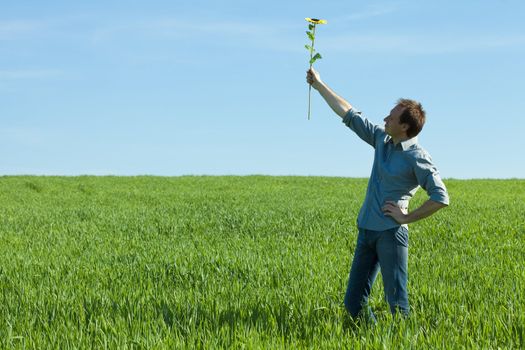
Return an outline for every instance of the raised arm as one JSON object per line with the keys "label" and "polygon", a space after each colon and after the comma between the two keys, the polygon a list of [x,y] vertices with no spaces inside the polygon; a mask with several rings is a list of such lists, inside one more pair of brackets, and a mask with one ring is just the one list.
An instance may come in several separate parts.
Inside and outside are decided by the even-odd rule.
{"label": "raised arm", "polygon": [[363,140],[372,146],[375,147],[376,140],[378,140],[385,135],[383,130],[377,125],[371,122],[367,119],[361,116],[361,113],[353,108],[352,105],[332,91],[326,84],[322,82],[318,72],[311,68],[307,73],[307,82],[317,90],[335,113],[341,117],[344,124],[352,130]]}
{"label": "raised arm", "polygon": [[307,81],[313,88],[317,90],[334,112],[342,118],[345,116],[352,107],[351,104],[338,95],[332,90],[323,82],[321,81],[319,73],[312,68],[307,72]]}

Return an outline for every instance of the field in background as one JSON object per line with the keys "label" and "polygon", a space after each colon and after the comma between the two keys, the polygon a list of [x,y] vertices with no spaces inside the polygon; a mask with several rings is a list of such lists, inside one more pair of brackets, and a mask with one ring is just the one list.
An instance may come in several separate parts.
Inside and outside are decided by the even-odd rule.
{"label": "field in background", "polygon": [[[409,290],[412,314],[409,320],[392,320],[384,300],[380,277],[374,287],[371,302],[380,323],[373,328],[352,324],[346,317],[342,302],[356,237],[355,218],[364,197],[367,179],[251,176],[236,177],[0,177],[0,348],[9,348],[209,348],[387,348],[523,348],[525,344],[525,180],[446,180],[452,205],[428,219],[410,225],[409,267]],[[427,198],[421,189],[410,205],[413,210]]]}

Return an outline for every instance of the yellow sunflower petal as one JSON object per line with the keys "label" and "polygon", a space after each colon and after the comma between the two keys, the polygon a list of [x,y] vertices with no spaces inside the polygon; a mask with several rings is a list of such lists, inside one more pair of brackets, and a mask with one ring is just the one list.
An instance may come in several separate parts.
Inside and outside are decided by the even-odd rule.
{"label": "yellow sunflower petal", "polygon": [[311,23],[316,24],[327,24],[327,21],[322,19],[310,18],[305,18],[305,20]]}

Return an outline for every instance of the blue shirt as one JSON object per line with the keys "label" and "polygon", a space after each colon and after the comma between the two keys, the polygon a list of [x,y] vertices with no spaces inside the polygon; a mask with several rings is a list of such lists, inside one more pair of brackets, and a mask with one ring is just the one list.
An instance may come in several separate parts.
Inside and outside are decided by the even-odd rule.
{"label": "blue shirt", "polygon": [[420,186],[425,189],[431,200],[448,205],[449,199],[447,191],[437,169],[434,165],[430,156],[418,143],[416,137],[394,144],[392,139],[381,126],[373,124],[367,119],[361,116],[361,112],[352,108],[343,118],[343,122],[363,140],[375,148],[375,156],[371,175],[368,184],[365,200],[358,215],[357,224],[359,228],[378,231],[389,229],[400,225],[393,218],[384,215],[381,209],[387,201],[393,201],[406,212],[408,208],[409,202]]}

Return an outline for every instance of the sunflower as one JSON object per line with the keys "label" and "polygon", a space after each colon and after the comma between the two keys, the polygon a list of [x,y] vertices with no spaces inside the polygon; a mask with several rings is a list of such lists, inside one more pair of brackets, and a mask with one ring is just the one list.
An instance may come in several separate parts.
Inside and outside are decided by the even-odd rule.
{"label": "sunflower", "polygon": [[327,24],[327,21],[322,19],[309,18],[305,18],[305,20],[311,23],[316,24]]}
{"label": "sunflower", "polygon": [[[307,35],[311,42],[311,45],[305,45],[305,48],[309,51],[310,55],[310,59],[309,63],[311,70],[313,63],[317,60],[323,58],[319,53],[315,53],[316,51],[314,48],[315,37],[316,25],[319,24],[327,24],[327,20],[312,18],[305,18],[306,21],[309,22],[308,27],[309,31],[306,32]],[[309,87],[308,110],[308,119],[310,119],[311,92],[311,84]]]}

